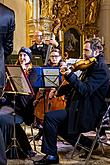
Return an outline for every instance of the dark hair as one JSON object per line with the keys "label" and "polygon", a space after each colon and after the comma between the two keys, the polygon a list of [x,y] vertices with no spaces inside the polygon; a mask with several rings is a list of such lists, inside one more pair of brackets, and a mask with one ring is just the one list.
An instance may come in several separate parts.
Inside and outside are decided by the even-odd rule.
{"label": "dark hair", "polygon": [[85,40],[84,44],[88,43],[89,41],[91,49],[94,51],[98,48],[101,53],[103,50],[103,46],[100,38],[98,37],[93,37],[95,38],[90,38]]}
{"label": "dark hair", "polygon": [[52,52],[58,52],[60,56],[60,50],[57,48],[52,48],[51,53],[50,51],[50,55]]}

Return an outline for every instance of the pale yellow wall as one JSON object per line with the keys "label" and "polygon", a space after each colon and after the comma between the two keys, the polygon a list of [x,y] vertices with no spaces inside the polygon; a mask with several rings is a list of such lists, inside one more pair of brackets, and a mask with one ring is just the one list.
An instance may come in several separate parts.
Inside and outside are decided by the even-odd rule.
{"label": "pale yellow wall", "polygon": [[104,36],[104,40],[105,44],[104,49],[106,62],[109,64],[110,64],[110,0],[101,0],[101,4],[99,16],[98,22],[99,34],[100,36]]}
{"label": "pale yellow wall", "polygon": [[18,52],[18,50],[19,50],[21,46],[25,46],[26,44],[26,0],[4,0],[4,4],[9,7],[13,9],[15,12],[15,17],[16,25],[14,37],[14,52]]}
{"label": "pale yellow wall", "polygon": [[0,0],[1,3],[5,2],[3,1],[5,0]]}

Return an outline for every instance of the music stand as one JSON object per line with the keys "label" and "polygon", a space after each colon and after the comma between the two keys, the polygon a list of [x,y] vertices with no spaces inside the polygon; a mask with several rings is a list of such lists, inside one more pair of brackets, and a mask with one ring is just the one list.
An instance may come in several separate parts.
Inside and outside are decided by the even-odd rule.
{"label": "music stand", "polygon": [[[61,78],[60,72],[60,68],[58,67],[35,67],[31,73],[30,76],[31,83],[34,88],[41,88],[43,89],[42,96],[41,95],[38,99],[40,102],[40,98],[43,98],[44,102],[44,115],[46,111],[46,88],[55,88],[59,86]],[[36,134],[34,138],[37,140],[39,140],[42,135],[42,131],[40,127],[39,130],[39,131],[37,135]]]}
{"label": "music stand", "polygon": [[13,128],[13,135],[12,142],[7,148],[6,152],[7,152],[12,148],[14,152],[15,155],[16,153],[16,158],[20,157],[18,156],[18,152],[17,150],[19,146],[19,150],[25,155],[26,155],[20,147],[20,146],[16,138],[16,115],[15,111],[16,105],[16,98],[17,94],[28,95],[34,95],[34,92],[28,79],[27,79],[25,74],[21,66],[19,65],[6,65],[6,79],[8,86],[6,86],[3,92],[5,93],[9,93],[14,94],[14,98],[13,103],[14,105],[13,110],[14,110],[12,114],[13,116],[14,123]]}
{"label": "music stand", "polygon": [[34,67],[32,71],[29,78],[31,83],[34,88],[47,88],[58,87],[60,83],[61,77],[60,72],[60,68],[58,67]]}

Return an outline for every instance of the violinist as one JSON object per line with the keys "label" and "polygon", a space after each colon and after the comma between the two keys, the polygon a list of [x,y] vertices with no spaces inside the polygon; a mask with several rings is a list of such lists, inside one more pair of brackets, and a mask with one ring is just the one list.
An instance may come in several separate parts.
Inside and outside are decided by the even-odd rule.
{"label": "violinist", "polygon": [[[34,162],[35,165],[38,164],[58,164],[59,162],[59,157],[57,151],[57,135],[61,136],[72,145],[74,146],[80,133],[83,132],[87,132],[93,130],[96,128],[102,114],[106,111],[107,107],[105,100],[106,95],[109,85],[109,78],[108,73],[109,71],[107,66],[104,61],[104,58],[103,47],[99,38],[95,37],[96,38],[92,38],[85,40],[83,48],[83,59],[85,60],[89,60],[93,57],[95,57],[96,61],[91,65],[83,70],[82,75],[80,78],[75,74],[73,70],[67,68],[63,73],[65,78],[68,83],[69,84],[63,85],[62,85],[60,89],[55,92],[56,91],[51,91],[50,93],[50,97],[57,96],[64,94],[65,94],[67,98],[67,102],[65,110],[60,110],[48,112],[45,114],[44,119],[43,135],[41,151],[45,154],[47,154],[41,160],[37,161]],[[82,140],[82,145],[89,147],[91,146],[92,142],[91,140],[85,137],[84,136]],[[99,145],[97,144],[94,149]]]}
{"label": "violinist", "polygon": [[[28,95],[18,94],[15,98],[15,107],[16,119],[15,123],[16,131],[16,138],[23,152],[24,153],[20,153],[18,152],[19,157],[22,158],[32,157],[36,155],[36,152],[34,152],[29,142],[26,134],[20,124],[21,124],[24,122],[28,125],[30,125],[34,120],[34,109],[33,105],[34,97],[30,95]],[[11,94],[6,93],[5,95],[4,93],[5,102],[4,100],[1,107],[0,116],[0,127],[3,133],[6,147],[6,150],[9,145],[10,145],[12,137],[13,137],[13,118],[12,114],[13,108],[13,95]],[[21,65],[27,78],[28,78],[28,75],[32,67],[31,58],[32,60],[32,54],[30,49],[25,47],[23,47],[19,50],[18,55],[18,59],[16,63],[16,64]],[[9,158],[13,158],[15,155],[10,156],[10,152],[7,152],[7,157]]]}

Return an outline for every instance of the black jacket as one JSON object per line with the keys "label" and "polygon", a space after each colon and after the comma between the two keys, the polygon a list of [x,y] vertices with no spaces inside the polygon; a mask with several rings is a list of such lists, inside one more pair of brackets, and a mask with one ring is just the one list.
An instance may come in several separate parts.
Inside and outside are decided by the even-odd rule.
{"label": "black jacket", "polygon": [[69,118],[68,125],[69,129],[69,133],[71,133],[75,131],[77,133],[84,132],[92,130],[94,130],[99,122],[100,119],[103,114],[107,109],[107,105],[106,104],[105,99],[109,85],[109,71],[107,66],[104,62],[103,57],[104,56],[100,55],[97,60],[97,63],[94,63],[91,67],[87,69],[87,73],[86,71],[82,81],[76,76],[73,72],[69,74],[65,77],[66,79],[69,83],[69,85],[63,86],[59,91],[60,94],[68,93],[68,99],[66,108],[68,112]]}
{"label": "black jacket", "polygon": [[0,3],[0,88],[2,88],[4,86],[5,82],[5,60],[7,57],[7,56],[11,54],[13,50],[13,33],[15,29],[15,15],[13,10],[12,10]]}
{"label": "black jacket", "polygon": [[36,55],[42,58],[43,64],[45,61],[46,56],[47,52],[48,46],[49,45],[42,43],[42,46],[41,44],[39,48],[39,45],[35,43],[35,44],[30,47],[31,51],[32,51],[32,55]]}

